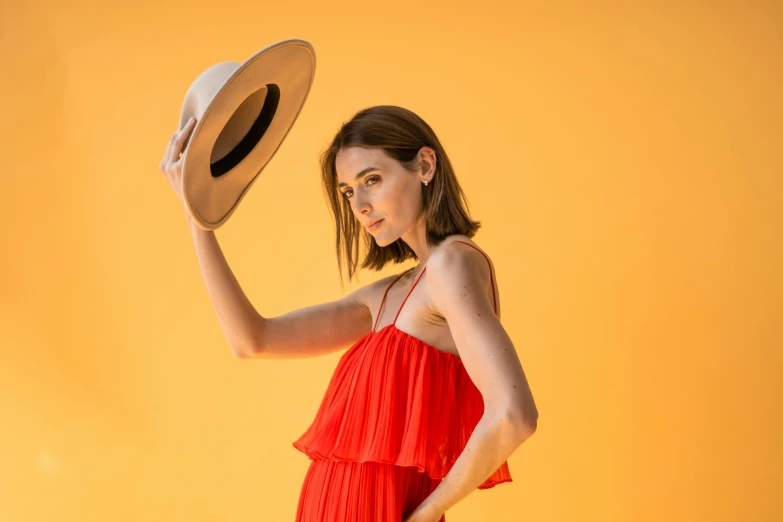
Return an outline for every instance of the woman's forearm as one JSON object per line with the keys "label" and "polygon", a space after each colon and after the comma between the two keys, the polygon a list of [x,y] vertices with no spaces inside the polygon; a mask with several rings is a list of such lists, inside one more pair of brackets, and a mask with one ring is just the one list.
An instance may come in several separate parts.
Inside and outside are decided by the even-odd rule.
{"label": "woman's forearm", "polygon": [[533,432],[534,428],[526,428],[521,424],[512,422],[505,416],[489,415],[485,413],[475,427],[465,447],[437,488],[427,497],[420,507],[424,511],[435,514],[431,519],[436,519],[474,490],[496,471]]}
{"label": "woman's forearm", "polygon": [[239,357],[247,355],[252,346],[254,336],[258,334],[259,322],[263,319],[254,308],[241,288],[230,267],[218,243],[214,231],[204,230],[188,215],[187,219],[197,256],[198,262],[209,296],[223,332],[234,354]]}

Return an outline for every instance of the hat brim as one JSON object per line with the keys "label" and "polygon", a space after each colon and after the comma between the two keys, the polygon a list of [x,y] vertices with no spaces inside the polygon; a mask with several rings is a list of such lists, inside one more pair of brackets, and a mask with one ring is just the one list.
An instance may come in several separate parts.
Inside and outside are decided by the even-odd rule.
{"label": "hat brim", "polygon": [[[230,217],[263,169],[274,155],[295,122],[305,102],[313,82],[315,67],[315,52],[308,42],[301,40],[286,40],[262,49],[240,65],[219,89],[198,120],[190,135],[182,166],[182,184],[183,196],[190,213],[200,227],[206,230],[216,230]],[[211,162],[212,149],[226,124],[242,103],[261,88],[270,84],[278,86],[279,96],[277,107],[260,139],[244,157],[228,171],[216,178],[213,174],[214,167]],[[182,121],[180,128],[187,122]]]}

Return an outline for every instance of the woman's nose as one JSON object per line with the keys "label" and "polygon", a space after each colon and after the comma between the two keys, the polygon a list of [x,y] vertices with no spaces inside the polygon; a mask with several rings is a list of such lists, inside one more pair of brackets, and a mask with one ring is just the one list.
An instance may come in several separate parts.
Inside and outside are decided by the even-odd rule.
{"label": "woman's nose", "polygon": [[353,198],[354,211],[358,213],[369,209],[368,200],[360,193],[355,193]]}

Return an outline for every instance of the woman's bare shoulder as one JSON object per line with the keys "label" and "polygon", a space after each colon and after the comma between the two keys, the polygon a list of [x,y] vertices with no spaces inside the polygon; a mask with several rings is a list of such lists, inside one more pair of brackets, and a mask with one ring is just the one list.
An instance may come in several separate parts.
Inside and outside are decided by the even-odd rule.
{"label": "woman's bare shoulder", "polygon": [[357,301],[358,301],[366,307],[373,308],[377,302],[381,299],[383,294],[392,282],[405,271],[399,271],[399,272],[379,279],[362,286],[355,290],[354,293]]}
{"label": "woman's bare shoulder", "polygon": [[453,234],[448,236],[439,244],[437,248],[440,249],[452,244],[458,242],[466,243],[477,249],[481,252],[486,254],[483,248],[479,245],[471,238],[465,235],[459,234]]}

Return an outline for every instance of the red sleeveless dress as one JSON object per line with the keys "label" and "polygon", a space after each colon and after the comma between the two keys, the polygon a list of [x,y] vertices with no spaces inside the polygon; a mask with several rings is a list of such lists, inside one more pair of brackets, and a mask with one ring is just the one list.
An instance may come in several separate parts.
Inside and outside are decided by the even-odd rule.
{"label": "red sleeveless dress", "polygon": [[[396,320],[408,297],[426,270],[425,266],[397,312],[393,323],[375,331],[389,288],[406,272],[396,278],[386,289],[372,331],[361,338],[343,354],[338,363],[313,422],[302,436],[292,445],[312,459],[300,493],[296,522],[401,522],[436,488],[462,451],[483,413],[483,399],[462,365],[460,357],[440,350],[396,328]],[[500,483],[512,481],[506,461],[477,488],[488,489]],[[493,277],[493,304],[497,315],[495,299]],[[467,242],[458,241],[477,249],[489,260],[483,252]]]}

